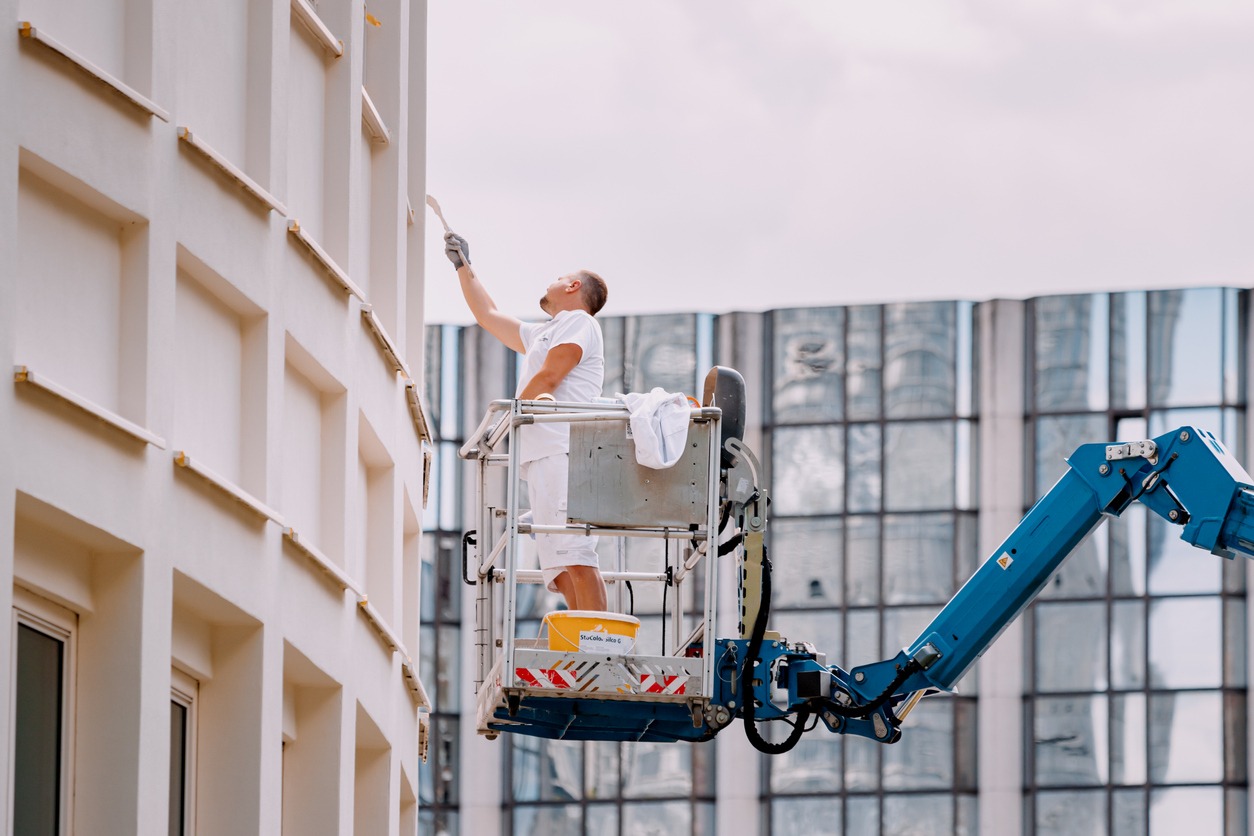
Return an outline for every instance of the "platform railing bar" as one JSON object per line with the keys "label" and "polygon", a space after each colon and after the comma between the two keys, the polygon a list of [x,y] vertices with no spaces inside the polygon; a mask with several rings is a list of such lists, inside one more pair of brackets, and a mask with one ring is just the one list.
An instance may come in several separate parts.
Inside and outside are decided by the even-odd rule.
{"label": "platform railing bar", "polygon": [[[665,573],[630,572],[626,571],[618,572],[606,571],[601,573],[602,579],[608,584],[620,582],[655,582],[664,583],[667,579]],[[544,583],[542,570],[533,569],[517,569],[516,574],[519,583],[535,584]],[[492,569],[493,579],[498,582],[505,580],[505,572],[501,569]]]}

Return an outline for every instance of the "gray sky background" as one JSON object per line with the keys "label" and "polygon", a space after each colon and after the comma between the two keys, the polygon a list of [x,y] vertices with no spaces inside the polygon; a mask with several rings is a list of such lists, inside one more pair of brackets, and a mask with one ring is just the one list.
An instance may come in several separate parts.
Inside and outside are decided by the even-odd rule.
{"label": "gray sky background", "polygon": [[[454,229],[469,239],[473,264],[502,309],[519,316],[539,316],[536,301],[550,279],[583,266],[602,273],[610,285],[609,315],[683,310],[713,312],[912,299],[980,299],[1087,290],[1205,285],[1254,285],[1254,4],[1244,0],[768,0],[431,0],[428,36],[428,185]],[[427,212],[427,322],[470,321],[443,249],[439,222]]]}

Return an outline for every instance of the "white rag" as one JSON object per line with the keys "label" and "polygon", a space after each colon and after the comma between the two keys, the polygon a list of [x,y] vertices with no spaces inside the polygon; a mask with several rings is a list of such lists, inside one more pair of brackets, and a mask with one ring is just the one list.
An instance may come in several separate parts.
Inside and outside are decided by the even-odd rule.
{"label": "white rag", "polygon": [[635,445],[636,459],[640,465],[656,469],[668,468],[678,462],[684,452],[690,419],[690,407],[687,397],[681,393],[669,393],[656,386],[648,394],[634,393],[626,394],[623,398],[630,414],[629,422]]}

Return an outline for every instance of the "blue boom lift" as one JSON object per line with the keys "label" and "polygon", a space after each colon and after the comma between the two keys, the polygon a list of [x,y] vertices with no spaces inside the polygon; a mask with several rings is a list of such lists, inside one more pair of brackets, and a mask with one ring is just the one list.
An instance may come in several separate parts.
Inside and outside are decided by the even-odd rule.
{"label": "blue boom lift", "polygon": [[[1254,556],[1254,486],[1250,476],[1210,431],[1188,425],[1146,441],[1083,444],[1067,459],[1069,469],[911,644],[892,658],[848,669],[830,664],[809,642],[792,642],[766,630],[771,596],[770,562],[764,542],[768,503],[754,455],[740,442],[744,423],[744,382],[738,373],[717,366],[706,379],[704,407],[693,410],[693,450],[708,446],[679,477],[680,494],[655,472],[604,471],[624,458],[603,435],[581,448],[578,433],[572,432],[572,459],[588,456],[603,482],[618,491],[634,480],[666,496],[668,509],[678,496],[698,495],[700,508],[691,521],[646,519],[629,512],[624,518],[571,521],[568,530],[683,540],[688,550],[662,573],[605,572],[610,583],[651,581],[674,586],[705,564],[705,613],[690,634],[673,631],[674,641],[659,657],[554,651],[514,635],[514,586],[531,578],[515,565],[519,537],[532,529],[518,520],[518,490],[510,455],[493,452],[516,428],[536,420],[563,420],[595,426],[627,421],[625,411],[604,405],[560,405],[499,401],[461,453],[484,466],[507,466],[511,476],[504,508],[485,503],[480,530],[503,524],[500,536],[479,543],[478,583],[479,732],[491,737],[502,731],[550,738],[608,740],[708,740],[739,717],[753,746],[772,755],[790,750],[816,717],[833,733],[858,735],[888,744],[900,740],[902,722],[923,696],[948,691],[1039,593],[1076,546],[1108,516],[1118,516],[1137,501],[1179,528],[1182,540],[1221,557]],[[714,638],[716,565],[733,554],[739,566],[739,638]],[[791,732],[779,743],[765,739],[756,724],[776,720],[791,724]],[[697,473],[709,472],[708,489],[702,496]],[[678,628],[685,622],[677,606],[671,622]],[[572,506],[577,485],[572,466]]]}

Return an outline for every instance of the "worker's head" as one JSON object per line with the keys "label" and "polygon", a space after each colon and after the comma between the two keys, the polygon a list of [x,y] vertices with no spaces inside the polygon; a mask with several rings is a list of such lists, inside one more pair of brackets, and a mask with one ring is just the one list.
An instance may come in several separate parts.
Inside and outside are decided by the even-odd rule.
{"label": "worker's head", "polygon": [[579,270],[558,279],[548,286],[540,301],[541,309],[552,316],[563,310],[584,310],[595,316],[604,306],[608,293],[605,281],[597,274],[587,270]]}

